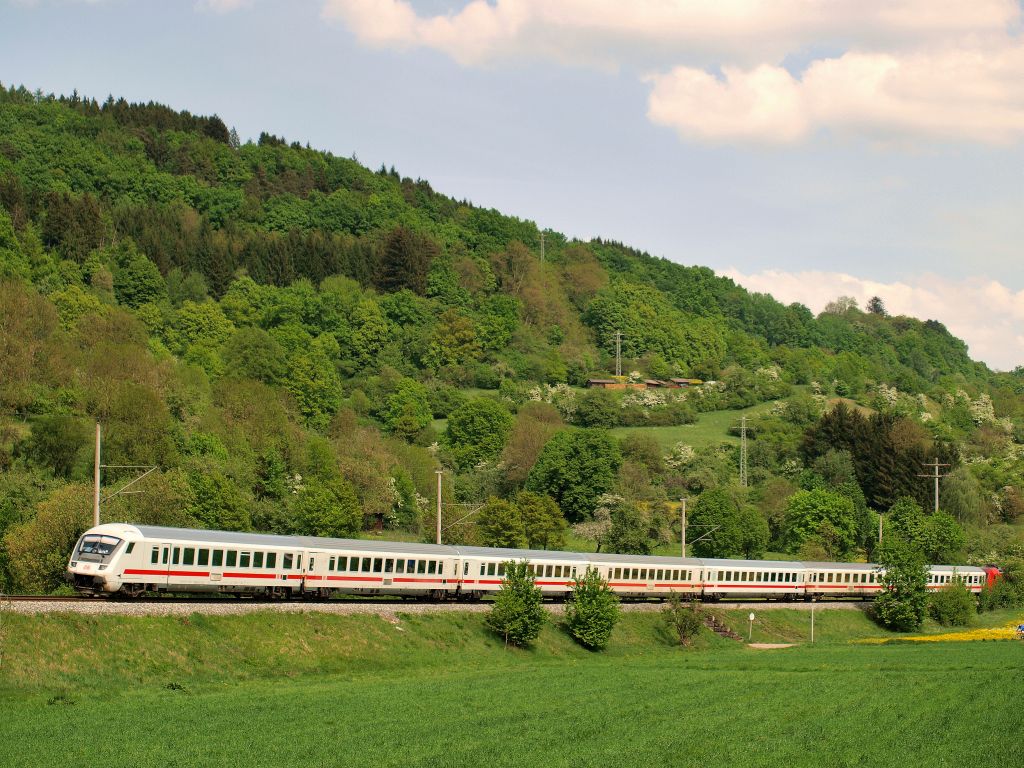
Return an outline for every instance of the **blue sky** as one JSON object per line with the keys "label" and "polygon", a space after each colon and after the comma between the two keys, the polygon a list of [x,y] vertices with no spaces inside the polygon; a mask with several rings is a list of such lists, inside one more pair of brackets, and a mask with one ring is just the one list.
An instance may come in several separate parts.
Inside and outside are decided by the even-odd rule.
{"label": "blue sky", "polygon": [[1024,276],[1020,267],[1024,237],[1024,51],[1019,0],[673,0],[499,0],[467,2],[383,0],[92,0],[0,0],[0,81],[53,91],[160,101],[201,114],[217,112],[245,138],[264,130],[430,181],[436,189],[580,237],[610,237],[676,261],[709,266],[749,287],[819,310],[836,295],[883,296],[891,311],[940,319],[969,342],[973,355],[1005,370],[1024,362]]}

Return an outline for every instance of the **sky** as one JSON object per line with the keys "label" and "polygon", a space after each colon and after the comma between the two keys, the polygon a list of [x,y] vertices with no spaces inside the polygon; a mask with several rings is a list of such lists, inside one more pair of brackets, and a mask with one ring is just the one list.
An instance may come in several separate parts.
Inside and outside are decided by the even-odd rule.
{"label": "sky", "polygon": [[839,295],[882,298],[891,313],[939,320],[968,343],[972,356],[1004,371],[1024,362],[1024,13],[1018,0],[344,0],[0,0],[0,82],[51,92],[158,101],[199,114],[217,113],[245,139],[266,131],[431,182],[436,190],[578,237],[614,239],[680,263],[707,266],[749,288],[819,311]]}

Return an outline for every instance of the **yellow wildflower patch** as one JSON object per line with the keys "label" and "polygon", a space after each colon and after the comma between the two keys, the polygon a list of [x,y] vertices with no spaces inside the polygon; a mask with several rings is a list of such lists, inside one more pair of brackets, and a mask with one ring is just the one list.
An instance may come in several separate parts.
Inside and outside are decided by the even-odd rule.
{"label": "yellow wildflower patch", "polygon": [[954,642],[1000,640],[1012,640],[1017,638],[1016,627],[1022,622],[1019,620],[1008,623],[1001,627],[993,628],[982,628],[958,631],[940,634],[909,636],[897,638],[873,638],[856,641],[865,644],[884,644],[892,641],[931,642]]}

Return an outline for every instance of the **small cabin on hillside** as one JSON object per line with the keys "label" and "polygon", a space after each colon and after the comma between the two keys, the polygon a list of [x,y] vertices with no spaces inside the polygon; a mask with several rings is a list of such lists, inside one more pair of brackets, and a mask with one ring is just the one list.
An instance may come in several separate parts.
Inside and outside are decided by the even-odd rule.
{"label": "small cabin on hillside", "polygon": [[687,388],[701,385],[705,382],[699,379],[689,378],[670,378],[665,386],[673,388]]}
{"label": "small cabin on hillside", "polygon": [[597,388],[613,390],[622,390],[626,388],[625,382],[621,382],[613,379],[588,379],[585,384],[586,388]]}

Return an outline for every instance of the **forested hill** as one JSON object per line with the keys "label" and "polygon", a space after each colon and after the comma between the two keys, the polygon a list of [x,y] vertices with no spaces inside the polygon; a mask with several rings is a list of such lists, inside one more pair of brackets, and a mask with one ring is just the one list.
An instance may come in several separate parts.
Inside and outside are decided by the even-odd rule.
{"label": "forested hill", "polygon": [[[266,134],[243,144],[221,118],[196,116],[157,104],[50,96],[0,86],[0,533],[17,525],[21,542],[87,508],[89,424],[104,422],[108,463],[160,465],[144,498],[112,501],[111,516],[262,530],[350,533],[377,522],[415,535],[439,465],[451,474],[452,502],[507,504],[489,517],[565,514],[572,523],[590,524],[602,493],[648,509],[659,500],[727,485],[735,464],[726,451],[679,443],[663,455],[664,438],[638,432],[621,442],[594,428],[631,427],[666,429],[692,423],[699,414],[792,399],[760,427],[755,489],[787,475],[790,485],[757,501],[770,519],[769,497],[786,499],[825,447],[804,433],[833,398],[846,398],[889,420],[876,428],[917,459],[938,452],[957,461],[965,443],[991,442],[1002,457],[1024,412],[1020,376],[990,372],[938,321],[888,316],[880,301],[863,310],[840,298],[822,315],[748,291],[702,267],[687,267],[600,239],[584,242],[435,192],[429,184]],[[690,378],[714,382],[688,391],[581,392],[577,386],[614,371],[615,332],[621,333],[623,370],[636,378]],[[872,507],[886,507],[901,492],[927,497],[858,458],[851,444],[857,483]],[[980,480],[989,518],[1003,507],[991,498],[1018,480],[1004,472]],[[43,585],[60,558],[38,572],[0,563],[5,579]],[[578,454],[584,441],[595,463],[574,476],[552,457]],[[496,529],[470,523],[451,528],[450,537],[493,541]],[[575,496],[572,484],[608,476]],[[2,558],[31,558],[7,545]]]}

